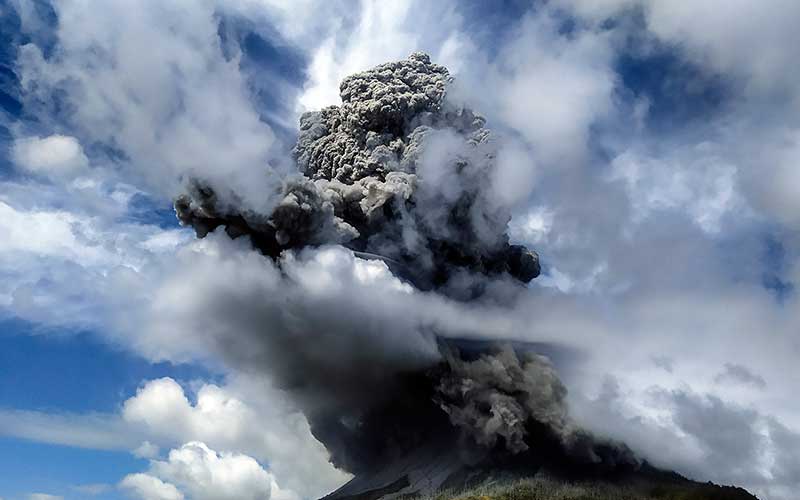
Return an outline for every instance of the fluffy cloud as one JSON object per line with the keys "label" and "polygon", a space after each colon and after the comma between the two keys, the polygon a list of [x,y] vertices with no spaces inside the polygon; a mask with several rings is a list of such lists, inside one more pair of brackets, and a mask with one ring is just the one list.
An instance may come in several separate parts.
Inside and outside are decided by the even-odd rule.
{"label": "fluffy cloud", "polygon": [[81,262],[88,267],[107,265],[121,262],[120,255],[97,243],[110,235],[102,235],[92,220],[67,211],[47,210],[38,210],[34,211],[20,210],[0,200],[0,229],[7,237],[0,246],[0,252],[5,255],[20,254]]}
{"label": "fluffy cloud", "polygon": [[791,48],[800,41],[790,20],[800,14],[798,4],[789,0],[772,0],[756,3],[745,1],[705,0],[701,2],[658,0],[605,0],[594,2],[582,2],[578,0],[559,0],[556,4],[565,7],[583,17],[599,23],[634,9],[640,9],[649,30],[659,38],[681,49],[703,66],[715,71],[727,72],[746,79],[746,83],[755,91],[776,90],[796,92],[795,83],[800,76],[792,63],[793,57]]}
{"label": "fluffy cloud", "polygon": [[[270,176],[269,162],[274,166],[282,161],[276,151],[276,137],[271,128],[262,122],[254,108],[236,58],[226,58],[219,39],[214,4],[186,2],[168,5],[153,1],[148,4],[130,1],[88,9],[80,2],[67,0],[56,2],[59,50],[48,56],[35,44],[20,47],[18,66],[26,98],[26,109],[37,114],[44,122],[67,128],[81,139],[104,145],[115,153],[104,156],[126,171],[129,178],[159,195],[175,196],[188,176],[203,176],[223,193],[229,186],[253,206],[267,204],[264,194],[274,186],[276,176]],[[51,108],[55,93],[64,96],[69,113],[60,114]],[[124,26],[112,27],[121,14],[128,20]],[[160,47],[142,57],[143,47]]]}
{"label": "fluffy cloud", "polygon": [[[219,450],[236,450],[258,458],[271,466],[270,470],[283,486],[303,497],[320,496],[343,482],[347,476],[329,465],[326,451],[311,435],[304,417],[296,412],[290,411],[284,396],[267,385],[243,379],[226,388],[213,385],[204,385],[197,390],[195,405],[190,403],[182,387],[173,380],[166,378],[148,382],[123,405],[122,418],[151,440],[171,447],[187,441],[202,441]],[[187,447],[185,452],[170,452],[170,463],[186,455],[213,462],[211,455],[200,453],[200,448]],[[171,469],[159,466],[160,478],[179,477],[168,473]],[[237,397],[237,393],[247,397],[249,404]],[[239,463],[231,459],[224,463]]]}
{"label": "fluffy cloud", "polygon": [[184,500],[184,495],[174,485],[166,483],[155,477],[144,473],[126,475],[120,483],[120,487],[127,491],[131,495],[142,500]]}
{"label": "fluffy cloud", "polygon": [[487,113],[490,119],[519,132],[533,148],[529,155],[539,159],[542,165],[560,169],[584,160],[591,128],[614,111],[613,94],[617,78],[611,66],[613,52],[609,35],[600,31],[579,31],[569,38],[560,34],[559,20],[547,8],[526,14],[517,25],[513,26],[507,42],[495,57],[486,62],[488,67],[468,66],[462,73],[463,82],[457,92],[467,93],[466,99],[480,103],[474,107]]}
{"label": "fluffy cloud", "polygon": [[[127,476],[122,481],[121,486],[134,490],[145,500],[167,498],[184,498],[184,493],[194,500],[267,500],[271,497],[274,480],[254,459],[246,455],[229,453],[219,454],[207,447],[204,443],[195,441],[187,443],[171,451],[167,461],[152,460],[149,472],[145,474],[140,473]],[[287,500],[291,497],[282,496]]]}
{"label": "fluffy cloud", "polygon": [[731,3],[721,0],[708,0],[698,4],[660,0],[645,2],[645,10],[649,28],[658,36],[686,47],[692,55],[704,64],[720,71],[731,72],[747,78],[747,82],[758,90],[769,89],[796,91],[795,84],[800,76],[795,67],[790,47],[800,42],[797,31],[789,20],[800,15],[800,5],[789,0],[772,0],[766,3],[756,4],[742,0]]}
{"label": "fluffy cloud", "polygon": [[76,138],[62,135],[53,135],[45,138],[35,137],[17,140],[13,147],[13,158],[19,168],[29,172],[46,176],[60,176],[74,174],[88,167],[88,160],[80,144]]}
{"label": "fluffy cloud", "polygon": [[633,151],[626,151],[612,161],[612,177],[625,183],[632,206],[634,220],[639,221],[655,211],[668,210],[686,213],[694,223],[707,232],[718,232],[723,218],[741,205],[737,187],[737,168],[708,150],[714,147],[708,144],[699,144],[685,152],[674,152],[675,158],[646,155],[638,155]]}
{"label": "fluffy cloud", "polygon": [[0,315],[9,314],[43,324],[70,328],[93,327],[108,323],[110,316],[124,298],[112,292],[117,285],[140,275],[136,272],[165,256],[188,239],[188,235],[175,230],[165,230],[153,225],[145,225],[115,220],[113,210],[107,219],[80,213],[76,207],[60,208],[42,206],[27,208],[19,201],[20,194],[10,190],[11,198],[0,197],[0,230],[6,236],[0,244],[0,275],[3,279],[0,289]]}
{"label": "fluffy cloud", "polygon": [[148,459],[157,457],[159,453],[159,447],[156,445],[148,441],[144,441],[141,445],[131,451],[136,457],[141,458],[146,458]]}
{"label": "fluffy cloud", "polygon": [[[596,29],[608,20],[617,21],[616,27],[610,30],[618,50],[645,59],[656,53],[677,57],[683,68],[694,67],[695,74],[678,75],[658,83],[662,97],[679,103],[693,92],[698,95],[709,91],[708,81],[716,81],[722,86],[715,90],[723,96],[723,105],[713,107],[699,126],[684,123],[682,132],[670,138],[661,131],[652,139],[661,143],[668,141],[677,150],[693,148],[698,144],[722,154],[721,161],[737,170],[741,193],[753,207],[787,225],[797,225],[796,191],[800,179],[797,175],[797,112],[800,101],[797,83],[800,75],[792,61],[794,56],[791,48],[799,43],[797,30],[788,20],[800,14],[798,5],[792,1],[777,0],[755,3],[743,1],[728,2],[713,0],[698,2],[675,2],[660,0],[605,0],[601,2],[579,2],[572,0],[561,0],[555,4],[585,21]],[[657,161],[671,154],[666,147],[652,158]],[[624,44],[632,35],[638,41],[636,48]],[[684,86],[685,94],[676,93],[675,81]],[[684,156],[682,163],[694,163]]]}
{"label": "fluffy cloud", "polygon": [[159,461],[152,464],[152,472],[165,477],[187,489],[191,496],[199,500],[224,499],[265,499],[270,497],[274,480],[253,458],[239,454],[227,454],[219,455],[200,442],[192,442],[170,452],[168,461]]}
{"label": "fluffy cloud", "polygon": [[797,478],[784,475],[797,466],[793,451],[800,434],[788,430],[768,416],[755,409],[725,402],[712,395],[701,395],[685,389],[667,391],[652,387],[648,395],[650,414],[644,416],[628,407],[628,398],[614,379],[607,379],[601,392],[595,400],[579,402],[576,406],[580,418],[592,421],[594,426],[600,426],[607,435],[621,437],[657,464],[684,470],[692,477],[726,483],[747,484],[751,491],[765,498],[792,498],[784,492],[797,487]]}

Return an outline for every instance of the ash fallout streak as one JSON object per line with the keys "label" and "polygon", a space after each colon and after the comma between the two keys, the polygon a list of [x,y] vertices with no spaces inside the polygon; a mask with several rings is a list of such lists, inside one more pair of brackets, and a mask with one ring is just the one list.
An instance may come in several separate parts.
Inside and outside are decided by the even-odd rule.
{"label": "ash fallout streak", "polygon": [[236,318],[251,335],[245,344],[258,346],[245,355],[231,347],[231,359],[266,373],[293,396],[308,419],[313,433],[327,448],[335,465],[357,475],[372,475],[424,450],[445,449],[463,465],[494,463],[541,465],[543,459],[577,470],[595,471],[636,467],[639,463],[625,446],[596,439],[571,423],[565,403],[566,390],[547,359],[528,350],[501,344],[481,349],[453,340],[458,334],[407,322],[387,297],[366,296],[355,284],[337,304],[305,295],[293,269],[315,259],[308,252],[331,245],[343,245],[359,258],[378,259],[369,265],[388,267],[407,289],[465,302],[487,297],[497,281],[518,291],[540,273],[538,254],[522,246],[509,244],[507,229],[511,211],[498,194],[497,170],[498,143],[480,115],[447,99],[447,90],[452,80],[446,68],[432,63],[426,54],[418,54],[345,78],[340,87],[342,104],[302,115],[294,157],[300,173],[284,180],[281,192],[264,194],[274,201],[266,213],[243,206],[236,194],[197,178],[174,204],[178,218],[201,238],[221,227],[233,239],[244,236],[281,271],[283,300],[271,300]]}

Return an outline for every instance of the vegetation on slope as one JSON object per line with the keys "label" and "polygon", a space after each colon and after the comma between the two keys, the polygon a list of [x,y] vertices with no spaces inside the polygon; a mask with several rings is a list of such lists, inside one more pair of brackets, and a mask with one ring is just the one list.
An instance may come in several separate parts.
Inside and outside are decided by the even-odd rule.
{"label": "vegetation on slope", "polygon": [[640,481],[619,483],[594,481],[579,481],[569,482],[541,477],[502,483],[488,483],[460,492],[443,492],[427,500],[752,500],[756,498],[741,488],[721,486],[710,483],[698,483],[686,480],[666,479],[659,481]]}

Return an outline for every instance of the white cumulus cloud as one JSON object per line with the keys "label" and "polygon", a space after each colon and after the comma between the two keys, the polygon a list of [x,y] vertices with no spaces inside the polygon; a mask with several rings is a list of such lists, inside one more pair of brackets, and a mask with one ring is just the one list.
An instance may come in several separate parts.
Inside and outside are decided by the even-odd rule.
{"label": "white cumulus cloud", "polygon": [[132,491],[144,500],[159,499],[181,499],[187,496],[193,500],[268,500],[274,496],[282,500],[289,500],[299,498],[280,489],[271,475],[254,458],[238,453],[218,453],[200,441],[193,441],[171,450],[166,460],[152,460],[148,472],[128,475],[121,481],[121,486]]}
{"label": "white cumulus cloud", "polygon": [[[283,486],[305,497],[320,496],[346,481],[347,475],[335,469],[329,464],[327,451],[312,437],[304,416],[286,409],[287,405],[280,393],[264,385],[243,380],[228,388],[210,384],[202,385],[195,395],[196,403],[192,404],[181,386],[172,379],[164,378],[151,381],[142,386],[135,396],[126,401],[122,410],[122,418],[151,437],[150,441],[172,446],[189,441],[201,441],[218,450],[237,450],[270,463],[270,470]],[[250,404],[242,401],[246,395]]]}
{"label": "white cumulus cloud", "polygon": [[151,475],[140,473],[126,475],[120,483],[120,487],[125,490],[132,496],[141,500],[184,500],[184,495],[173,485],[165,482]]}
{"label": "white cumulus cloud", "polygon": [[76,138],[62,135],[53,135],[46,137],[35,137],[19,139],[14,143],[12,154],[17,167],[28,172],[45,176],[65,176],[78,173],[88,167],[89,161],[85,154],[81,145]]}

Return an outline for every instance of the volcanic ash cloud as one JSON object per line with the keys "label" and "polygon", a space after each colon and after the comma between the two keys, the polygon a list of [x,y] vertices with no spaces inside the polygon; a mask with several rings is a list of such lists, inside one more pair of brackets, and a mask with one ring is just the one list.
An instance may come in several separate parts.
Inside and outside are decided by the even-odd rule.
{"label": "volcanic ash cloud", "polygon": [[[241,263],[268,270],[257,289],[212,301],[202,313],[214,315],[213,326],[229,324],[233,339],[217,339],[227,361],[241,368],[263,371],[292,396],[308,418],[313,433],[327,448],[335,465],[356,474],[369,473],[433,445],[456,450],[459,458],[471,462],[511,456],[528,457],[541,450],[589,463],[635,463],[626,448],[597,442],[572,424],[565,403],[566,390],[547,359],[523,349],[492,345],[475,351],[473,344],[453,340],[462,333],[444,323],[421,320],[420,310],[442,303],[456,309],[486,298],[495,282],[519,291],[540,272],[537,253],[510,243],[507,230],[511,212],[494,190],[499,145],[479,114],[449,101],[446,93],[452,80],[446,68],[432,63],[426,54],[415,53],[405,60],[384,64],[344,79],[340,87],[342,104],[302,115],[294,156],[299,172],[285,179],[280,191],[263,194],[272,208],[264,213],[245,207],[235,193],[213,189],[197,178],[174,204],[180,222],[195,229],[198,238],[223,231],[231,238],[247,237],[261,254],[262,265],[247,257]],[[371,277],[370,285],[348,278],[350,272]],[[328,295],[321,283],[336,283],[337,291]],[[489,301],[503,303],[501,296]]]}
{"label": "volcanic ash cloud", "polygon": [[445,94],[451,79],[445,67],[431,63],[427,54],[415,53],[406,60],[387,64],[345,78],[340,87],[342,105],[304,114],[300,120],[300,131],[294,154],[300,174],[285,180],[281,193],[264,193],[274,199],[271,213],[259,213],[242,208],[233,194],[216,193],[199,180],[175,204],[180,222],[193,227],[201,238],[220,225],[233,237],[249,235],[258,249],[274,259],[284,250],[336,242],[368,256],[379,256],[422,289],[441,288],[462,272],[496,275],[507,274],[525,283],[539,275],[538,254],[521,246],[511,245],[506,232],[511,213],[491,191],[498,143],[485,127],[485,119],[470,110],[449,103]]}

